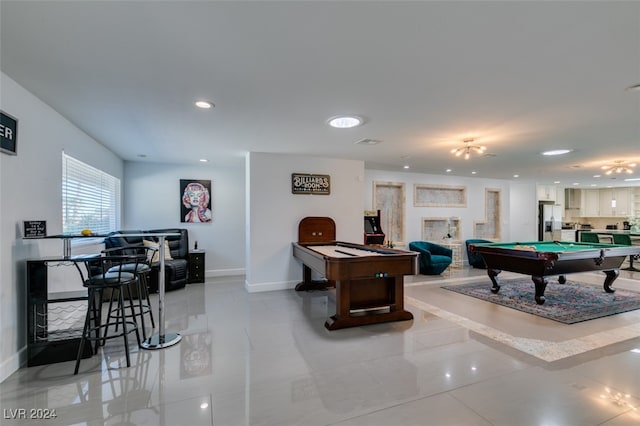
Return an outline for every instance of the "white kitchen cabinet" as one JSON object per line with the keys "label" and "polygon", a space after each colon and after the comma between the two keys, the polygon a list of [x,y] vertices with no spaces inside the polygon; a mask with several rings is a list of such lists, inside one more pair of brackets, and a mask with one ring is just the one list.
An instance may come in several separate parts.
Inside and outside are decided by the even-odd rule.
{"label": "white kitchen cabinet", "polygon": [[537,195],[539,201],[551,201],[555,202],[557,199],[557,187],[554,185],[537,185]]}
{"label": "white kitchen cabinet", "polygon": [[572,229],[570,230],[561,230],[561,241],[575,241],[575,239],[576,231]]}
{"label": "white kitchen cabinet", "polygon": [[604,217],[629,217],[632,205],[632,188],[620,187],[622,188],[608,188],[599,190],[599,216]]}
{"label": "white kitchen cabinet", "polygon": [[613,196],[615,200],[615,206],[612,210],[613,215],[616,217],[627,217],[632,215],[633,203],[633,188],[613,188]]}
{"label": "white kitchen cabinet", "polygon": [[614,217],[612,204],[613,194],[613,190],[609,188],[606,189],[602,189],[598,190],[599,192],[599,201],[598,216],[607,217]]}
{"label": "white kitchen cabinet", "polygon": [[581,210],[581,217],[596,217],[600,216],[599,211],[600,206],[599,203],[599,190],[595,189],[586,189],[582,191]]}

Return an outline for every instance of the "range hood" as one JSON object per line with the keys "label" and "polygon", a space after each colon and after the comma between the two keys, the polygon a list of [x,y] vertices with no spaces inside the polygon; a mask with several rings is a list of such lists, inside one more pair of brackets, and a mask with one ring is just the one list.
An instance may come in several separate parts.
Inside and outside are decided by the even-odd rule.
{"label": "range hood", "polygon": [[565,191],[565,209],[581,209],[581,200],[582,192],[580,189],[568,188]]}

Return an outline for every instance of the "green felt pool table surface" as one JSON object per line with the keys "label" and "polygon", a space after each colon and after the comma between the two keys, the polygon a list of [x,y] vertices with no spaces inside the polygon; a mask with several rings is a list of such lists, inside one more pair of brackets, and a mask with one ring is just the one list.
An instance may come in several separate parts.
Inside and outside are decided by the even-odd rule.
{"label": "green felt pool table surface", "polygon": [[469,245],[469,250],[481,254],[487,266],[487,273],[493,284],[492,291],[496,294],[500,288],[497,277],[502,270],[530,275],[536,287],[536,302],[540,304],[544,303],[544,293],[547,283],[546,276],[559,275],[558,282],[562,284],[566,281],[565,274],[590,271],[603,271],[606,276],[604,284],[605,291],[610,292],[616,291],[610,286],[618,276],[620,267],[626,256],[638,255],[640,251],[640,246],[626,246],[622,245],[574,242],[564,241],[535,241],[533,242],[509,242],[474,244]]}
{"label": "green felt pool table surface", "polygon": [[536,241],[532,242],[506,242],[482,244],[483,246],[514,250],[522,250],[542,252],[565,252],[572,251],[595,250],[617,248],[624,248],[629,246],[600,243],[590,243],[563,241]]}

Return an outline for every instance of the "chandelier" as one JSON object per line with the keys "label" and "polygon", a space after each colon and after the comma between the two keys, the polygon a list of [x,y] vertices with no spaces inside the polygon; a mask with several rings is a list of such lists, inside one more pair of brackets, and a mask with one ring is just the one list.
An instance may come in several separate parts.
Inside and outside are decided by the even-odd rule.
{"label": "chandelier", "polygon": [[464,146],[459,148],[451,149],[451,153],[458,157],[464,155],[464,160],[469,159],[472,151],[479,155],[483,154],[486,149],[485,146],[472,145],[475,139],[472,138],[463,140]]}
{"label": "chandelier", "polygon": [[612,165],[606,165],[601,167],[602,170],[606,170],[605,174],[610,175],[613,173],[621,174],[624,173],[628,174],[632,174],[634,172],[633,168],[637,165],[635,163],[627,164],[621,160],[617,160],[619,161],[614,161]]}

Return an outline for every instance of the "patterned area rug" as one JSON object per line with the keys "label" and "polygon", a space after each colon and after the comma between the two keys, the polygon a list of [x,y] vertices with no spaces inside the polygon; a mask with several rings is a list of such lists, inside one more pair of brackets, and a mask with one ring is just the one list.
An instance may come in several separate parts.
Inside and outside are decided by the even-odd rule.
{"label": "patterned area rug", "polygon": [[614,293],[606,293],[601,285],[587,284],[569,280],[562,285],[550,279],[544,294],[547,302],[543,305],[539,305],[534,301],[535,292],[534,285],[529,277],[518,278],[500,281],[501,289],[496,295],[490,291],[491,284],[488,279],[479,282],[457,285],[442,286],[442,288],[525,312],[567,324],[571,324],[590,320],[633,310],[640,309],[640,293],[619,289]]}

